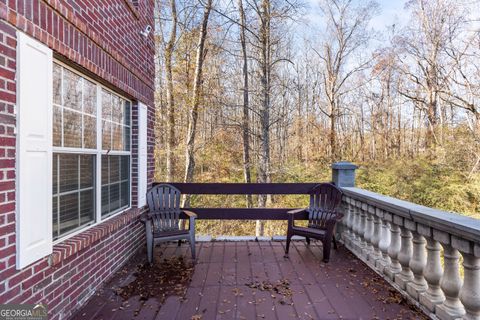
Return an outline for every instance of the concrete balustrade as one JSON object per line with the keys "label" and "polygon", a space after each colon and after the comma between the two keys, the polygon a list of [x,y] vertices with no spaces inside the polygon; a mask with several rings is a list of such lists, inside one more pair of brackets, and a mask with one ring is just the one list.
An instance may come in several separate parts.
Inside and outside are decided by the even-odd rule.
{"label": "concrete balustrade", "polygon": [[396,288],[416,302],[427,312],[442,320],[457,319],[480,319],[480,222],[474,219],[421,206],[354,187],[343,188],[346,218],[339,223],[344,225],[342,240],[346,247],[391,282]]}

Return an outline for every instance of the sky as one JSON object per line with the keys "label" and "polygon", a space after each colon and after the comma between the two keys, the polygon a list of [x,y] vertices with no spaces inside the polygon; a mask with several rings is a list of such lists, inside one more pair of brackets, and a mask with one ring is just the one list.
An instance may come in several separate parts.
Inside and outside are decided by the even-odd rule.
{"label": "sky", "polygon": [[[395,23],[400,26],[408,20],[408,14],[404,7],[407,0],[377,0],[378,5],[379,3],[380,10],[379,14],[374,17],[371,22],[371,27],[378,31],[384,30],[386,26],[389,26]],[[322,19],[318,11],[318,0],[306,0],[307,6],[309,7],[308,12],[305,18],[314,24],[320,23]]]}

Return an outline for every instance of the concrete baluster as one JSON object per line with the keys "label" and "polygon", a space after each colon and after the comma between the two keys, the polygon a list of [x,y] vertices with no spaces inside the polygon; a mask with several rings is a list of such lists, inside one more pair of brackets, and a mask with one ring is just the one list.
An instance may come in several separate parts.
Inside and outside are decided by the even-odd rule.
{"label": "concrete baluster", "polygon": [[393,216],[393,220],[391,224],[391,241],[390,245],[388,249],[388,254],[390,258],[391,262],[388,268],[384,268],[384,273],[392,280],[394,280],[396,275],[402,270],[401,264],[399,263],[398,257],[401,247],[401,236],[400,234],[401,230],[399,224],[402,225],[403,223],[403,218],[395,216]]}
{"label": "concrete baluster", "polygon": [[398,259],[403,269],[396,275],[394,280],[401,288],[405,290],[407,283],[413,280],[413,274],[410,268],[410,262],[412,255],[413,251],[412,244],[412,235],[411,231],[404,226],[400,226],[401,230],[401,246],[400,251],[398,255]]}
{"label": "concrete baluster", "polygon": [[383,211],[375,207],[375,211],[373,215],[373,232],[371,242],[372,240],[373,251],[370,260],[371,260],[373,265],[375,266],[376,265],[376,261],[381,258],[381,251],[379,247],[379,245],[381,237],[381,233],[382,227],[381,228],[382,221],[381,223],[381,218],[383,218]]}
{"label": "concrete baluster", "polygon": [[447,243],[442,243],[444,250],[444,272],[441,280],[440,285],[445,297],[445,299],[442,304],[437,305],[435,311],[436,315],[442,320],[448,320],[460,318],[465,314],[465,310],[459,298],[459,294],[462,287],[463,282],[460,276],[459,269],[459,263],[460,255],[458,250],[451,246],[450,241]]}
{"label": "concrete baluster", "polygon": [[[431,228],[422,226],[419,230],[426,238],[427,243],[426,247],[427,251],[427,262],[424,271],[425,280],[427,281],[427,290],[420,295],[420,303],[430,311],[435,312],[436,305],[441,304],[445,299],[444,295],[440,287],[440,283],[443,273],[441,262],[441,247],[439,242],[433,238],[433,234]],[[425,230],[424,233],[420,231]]]}
{"label": "concrete baluster", "polygon": [[381,229],[381,235],[379,243],[379,248],[381,252],[381,258],[376,261],[376,268],[380,271],[378,272],[384,273],[385,268],[389,267],[391,262],[390,257],[388,253],[388,250],[390,246],[391,240],[391,233],[390,229],[391,227],[390,223],[392,220],[392,215],[387,212],[382,210]]}
{"label": "concrete baluster", "polygon": [[427,258],[426,253],[426,241],[423,235],[419,234],[417,231],[413,231],[413,237],[412,241],[413,245],[413,251],[409,266],[414,276],[412,281],[407,284],[407,291],[415,300],[419,300],[419,295],[427,290],[428,286],[424,276],[424,269],[426,265]]}

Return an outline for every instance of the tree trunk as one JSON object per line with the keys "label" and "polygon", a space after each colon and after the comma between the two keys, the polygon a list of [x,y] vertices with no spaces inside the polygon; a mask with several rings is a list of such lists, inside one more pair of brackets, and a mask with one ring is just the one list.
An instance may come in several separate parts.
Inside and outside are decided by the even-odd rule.
{"label": "tree trunk", "polygon": [[175,140],[175,116],[174,112],[175,107],[174,98],[173,87],[172,64],[172,57],[174,46],[176,39],[177,17],[176,4],[176,0],[171,0],[170,4],[172,16],[172,24],[170,36],[165,49],[165,66],[167,86],[167,143],[166,166],[166,181],[170,182],[174,180],[174,166],[175,160],[174,156]]}
{"label": "tree trunk", "polygon": [[[261,9],[260,22],[261,27],[260,32],[260,46],[261,50],[260,65],[261,73],[260,77],[261,87],[260,108],[259,112],[260,120],[260,150],[259,155],[258,178],[258,183],[266,183],[270,181],[270,95],[270,40],[270,4],[269,0],[263,0]],[[257,220],[256,227],[256,236],[263,236],[264,232],[264,224],[262,220]],[[266,207],[267,201],[267,195],[259,195],[258,200],[259,207]]]}
{"label": "tree trunk", "polygon": [[[196,129],[198,117],[198,109],[200,101],[200,90],[202,78],[202,72],[205,55],[205,51],[204,49],[207,36],[208,21],[212,5],[212,0],[208,0],[204,11],[201,29],[200,31],[197,51],[196,56],[196,63],[193,88],[193,97],[191,107],[189,113],[189,123],[187,132],[186,151],[186,165],[184,182],[192,182],[193,180],[195,165],[195,143]],[[183,207],[190,207],[190,197],[188,194],[184,199]]]}
{"label": "tree trunk", "polygon": [[[243,66],[242,70],[243,76],[243,109],[242,126],[243,148],[243,155],[244,177],[246,183],[251,183],[251,162],[250,157],[249,126],[249,91],[248,68],[248,63],[245,32],[245,22],[246,24],[245,13],[243,7],[243,0],[238,0],[239,13],[240,17],[240,38],[242,50]],[[253,200],[252,195],[246,195],[246,203],[248,208],[253,208]]]}

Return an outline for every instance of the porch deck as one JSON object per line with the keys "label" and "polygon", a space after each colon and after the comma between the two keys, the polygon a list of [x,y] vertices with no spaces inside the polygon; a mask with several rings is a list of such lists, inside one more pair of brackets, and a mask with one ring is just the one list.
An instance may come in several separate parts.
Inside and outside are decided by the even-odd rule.
{"label": "porch deck", "polygon": [[[243,241],[241,242],[202,242],[197,244],[198,256],[193,275],[184,298],[177,296],[169,296],[162,305],[157,298],[153,298],[143,301],[138,296],[134,296],[125,301],[115,293],[117,288],[132,280],[136,264],[145,260],[143,255],[135,257],[108,282],[105,287],[97,292],[85,306],[74,315],[73,319],[204,319],[425,319],[424,314],[408,304],[394,288],[341,245],[338,250],[333,250],[329,264],[321,263],[321,243],[314,242],[308,247],[304,241],[293,241],[289,259],[284,258],[284,242],[270,241]],[[155,248],[157,259],[175,256],[184,256],[186,260],[191,255],[187,244],[179,247],[174,243]],[[275,285],[283,280],[286,284],[288,295],[263,288],[254,288],[251,284],[264,282]]]}

